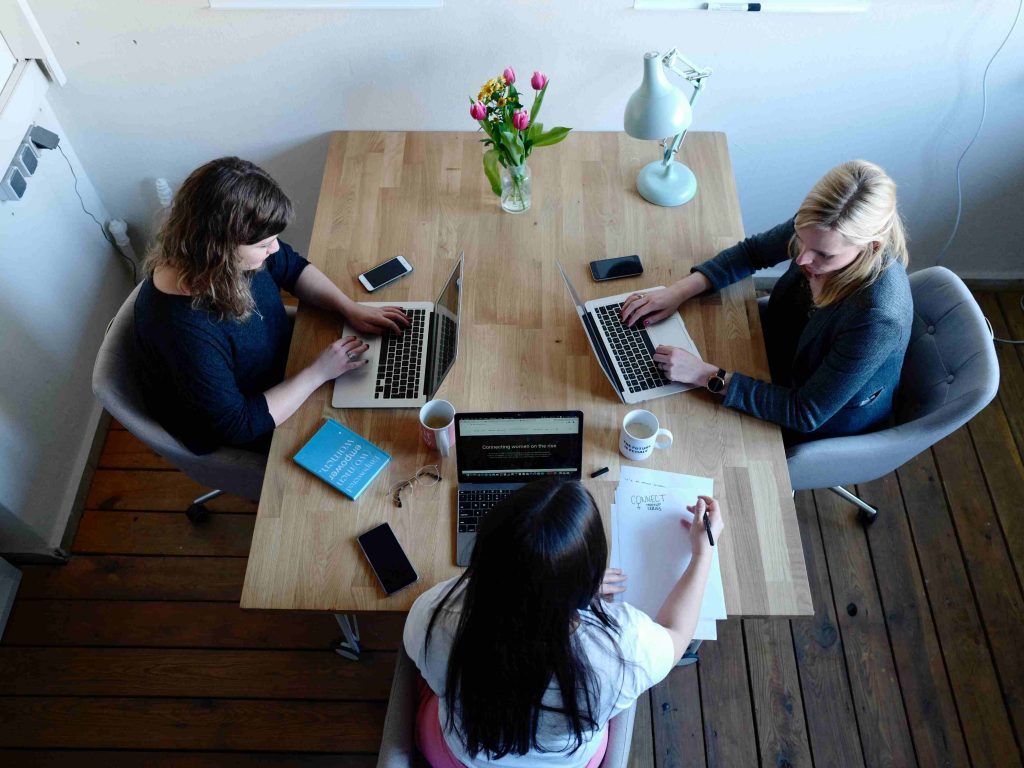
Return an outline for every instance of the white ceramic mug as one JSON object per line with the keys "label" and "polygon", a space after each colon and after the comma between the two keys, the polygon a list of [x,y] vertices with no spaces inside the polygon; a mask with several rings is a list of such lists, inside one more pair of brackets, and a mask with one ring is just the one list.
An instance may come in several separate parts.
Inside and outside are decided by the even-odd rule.
{"label": "white ceramic mug", "polygon": [[454,424],[455,408],[451,403],[445,400],[431,400],[421,407],[419,415],[421,434],[424,444],[430,449],[440,451],[442,457],[448,457],[455,440],[455,429]]}
{"label": "white ceramic mug", "polygon": [[623,420],[621,431],[619,448],[623,456],[632,460],[646,460],[651,454],[654,448],[663,449],[670,447],[673,442],[673,434],[668,430],[660,427],[657,417],[649,411],[641,409],[628,412]]}

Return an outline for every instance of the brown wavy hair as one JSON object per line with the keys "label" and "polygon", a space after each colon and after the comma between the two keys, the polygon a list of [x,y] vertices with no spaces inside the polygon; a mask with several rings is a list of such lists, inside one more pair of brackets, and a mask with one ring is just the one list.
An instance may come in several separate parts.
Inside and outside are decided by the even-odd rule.
{"label": "brown wavy hair", "polygon": [[[853,160],[834,167],[818,181],[802,203],[795,217],[796,228],[811,227],[835,231],[860,249],[854,261],[844,268],[828,275],[815,305],[822,307],[842,300],[875,281],[885,269],[897,262],[906,267],[909,262],[906,233],[897,207],[896,185],[881,167],[864,160]],[[789,244],[791,258],[798,257],[799,249],[794,235]]]}
{"label": "brown wavy hair", "polygon": [[221,319],[247,320],[255,307],[250,287],[251,274],[247,273],[237,255],[237,246],[254,244],[283,231],[294,215],[291,201],[268,173],[251,162],[235,157],[224,157],[208,162],[191,173],[176,194],[168,217],[158,234],[156,243],[147,255],[145,266],[147,276],[151,277],[158,266],[167,265],[178,271],[178,288],[191,295],[193,307],[210,311]]}

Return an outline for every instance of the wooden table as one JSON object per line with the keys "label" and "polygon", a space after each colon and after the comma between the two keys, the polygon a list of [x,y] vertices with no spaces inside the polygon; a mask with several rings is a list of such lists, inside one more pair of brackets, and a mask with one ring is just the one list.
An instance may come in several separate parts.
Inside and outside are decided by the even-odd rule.
{"label": "wooden table", "polygon": [[[533,206],[525,215],[504,214],[484,179],[477,133],[335,133],[330,143],[308,258],[354,298],[368,298],[355,276],[393,254],[405,254],[416,271],[371,297],[375,300],[433,300],[463,249],[465,265],[458,360],[437,395],[464,411],[581,409],[584,413],[584,473],[609,465],[611,472],[588,484],[606,515],[622,460],[616,447],[622,416],[633,407],[620,403],[592,354],[554,262],[560,259],[583,300],[672,282],[744,235],[725,136],[719,133],[689,133],[681,156],[700,180],[697,198],[682,208],[662,208],[641,200],[633,185],[637,171],[658,154],[658,146],[616,133],[572,133],[564,143],[532,154]],[[403,508],[394,508],[386,489],[440,458],[420,443],[416,410],[336,410],[330,406],[331,386],[324,385],[274,434],[241,600],[242,607],[343,612],[407,610],[419,593],[461,571],[453,564],[455,456],[442,462],[441,485],[403,494]],[[790,616],[812,614],[810,592],[779,428],[722,407],[714,394],[696,390],[645,403],[675,435],[674,447],[654,454],[645,467],[712,477],[728,523],[719,550],[729,615]],[[687,303],[681,313],[702,356],[729,369],[769,378],[752,281],[747,280],[715,295]],[[388,451],[394,459],[355,504],[297,466],[291,458],[328,416],[340,421]],[[355,543],[356,535],[383,521],[389,521],[422,578],[417,585],[386,599]],[[299,310],[288,365],[288,376],[310,363],[341,330],[338,318],[303,305]],[[602,284],[589,279],[589,260],[639,253],[647,271],[642,277]]]}

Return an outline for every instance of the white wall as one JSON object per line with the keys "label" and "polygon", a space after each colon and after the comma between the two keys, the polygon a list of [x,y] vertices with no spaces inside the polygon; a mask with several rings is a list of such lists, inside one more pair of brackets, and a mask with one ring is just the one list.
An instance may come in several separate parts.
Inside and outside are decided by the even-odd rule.
{"label": "white wall", "polygon": [[[45,151],[21,201],[0,202],[0,268],[3,274],[3,290],[0,294],[0,478],[0,552],[47,553],[60,544],[101,412],[91,392],[92,365],[106,325],[131,288],[127,273],[93,221],[82,212],[68,165],[57,150]],[[32,119],[58,134],[80,180],[79,188],[86,205],[102,222],[109,218],[52,109],[44,100]]]}
{"label": "white wall", "polygon": [[[32,0],[32,6],[70,81],[51,98],[105,201],[132,226],[136,249],[145,245],[156,204],[150,180],[165,175],[176,186],[195,165],[215,156],[236,152],[266,166],[292,194],[300,212],[289,238],[302,250],[308,242],[329,131],[336,129],[471,130],[466,98],[487,78],[511,63],[523,75],[540,68],[553,77],[543,115],[545,124],[565,124],[583,130],[620,130],[623,104],[640,79],[643,51],[678,46],[692,59],[715,70],[698,107],[694,128],[727,131],[747,232],[763,229],[791,214],[813,182],[833,164],[858,156],[879,162],[898,180],[916,267],[931,263],[948,234],[954,213],[953,165],[981,115],[981,71],[1017,12],[1017,0],[874,0],[870,12],[854,15],[635,12],[627,0],[508,1],[448,0],[442,9],[414,11],[211,11],[204,0]],[[962,229],[946,263],[967,276],[1024,276],[1019,244],[1024,237],[1024,217],[1018,213],[1024,190],[1024,100],[1019,97],[1024,52],[1022,22],[989,73],[989,121],[964,166],[965,215]]]}

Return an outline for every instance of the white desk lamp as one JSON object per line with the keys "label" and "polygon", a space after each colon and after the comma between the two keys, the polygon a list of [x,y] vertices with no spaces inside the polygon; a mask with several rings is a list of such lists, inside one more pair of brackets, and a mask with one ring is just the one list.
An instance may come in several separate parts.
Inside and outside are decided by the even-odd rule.
{"label": "white desk lamp", "polygon": [[[624,131],[633,138],[648,140],[653,139],[661,140],[664,148],[663,159],[649,164],[642,169],[637,178],[637,189],[640,195],[649,202],[663,206],[678,206],[686,203],[694,197],[697,187],[696,177],[688,167],[673,160],[682,143],[693,116],[692,108],[702,89],[704,79],[711,75],[711,70],[698,68],[674,48],[662,57],[656,52],[645,53],[643,82],[627,101],[624,117]],[[682,92],[668,81],[664,71],[665,66],[692,84],[694,89],[688,102]],[[674,65],[677,57],[686,65],[685,70]]]}

